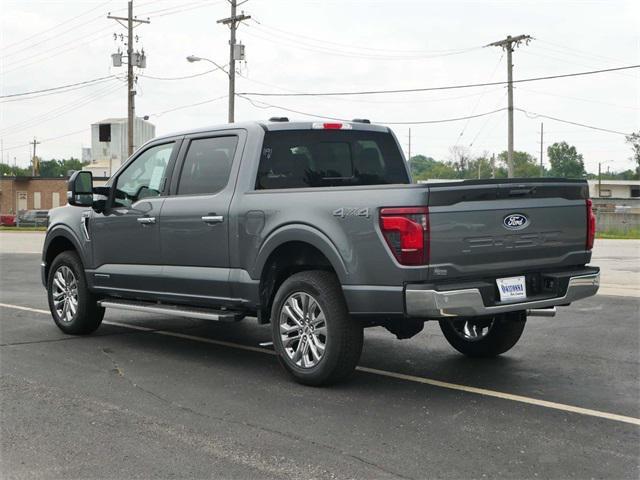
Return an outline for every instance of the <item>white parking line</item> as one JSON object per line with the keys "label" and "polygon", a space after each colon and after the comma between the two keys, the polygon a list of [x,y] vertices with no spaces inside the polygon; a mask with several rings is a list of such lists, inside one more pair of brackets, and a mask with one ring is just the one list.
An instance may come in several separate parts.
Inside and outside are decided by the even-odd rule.
{"label": "white parking line", "polygon": [[[443,388],[497,398],[577,414],[605,419],[640,426],[640,418],[631,417],[544,400],[518,395],[481,388],[446,382],[428,378],[376,369],[367,367],[358,366],[357,370],[365,373]],[[151,332],[162,335],[249,351],[276,355],[273,350],[206,338],[182,333],[156,329],[112,321],[103,321],[104,324],[140,331]],[[16,305],[0,303],[0,307],[49,315],[50,311]]]}

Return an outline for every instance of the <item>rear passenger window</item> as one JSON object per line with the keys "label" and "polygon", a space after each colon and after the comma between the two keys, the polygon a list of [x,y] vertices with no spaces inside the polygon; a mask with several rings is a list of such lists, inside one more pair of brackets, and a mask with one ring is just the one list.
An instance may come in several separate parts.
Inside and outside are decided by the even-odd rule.
{"label": "rear passenger window", "polygon": [[228,182],[231,168],[238,140],[236,136],[218,137],[191,140],[182,168],[177,189],[177,195],[210,194],[214,194],[224,189]]}
{"label": "rear passenger window", "polygon": [[284,130],[266,132],[256,182],[256,189],[273,189],[390,184],[405,184],[410,182],[403,158],[395,141],[391,134],[383,132],[359,130]]}

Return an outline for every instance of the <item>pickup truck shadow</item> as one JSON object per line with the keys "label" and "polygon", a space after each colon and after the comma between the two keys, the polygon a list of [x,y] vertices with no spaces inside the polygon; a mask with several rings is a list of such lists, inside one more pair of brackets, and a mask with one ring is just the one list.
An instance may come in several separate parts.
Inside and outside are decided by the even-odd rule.
{"label": "pickup truck shadow", "polygon": [[[524,362],[509,355],[491,359],[474,359],[465,357],[448,346],[439,331],[429,327],[411,340],[398,340],[383,329],[374,328],[365,330],[365,343],[360,366],[396,373],[485,388],[512,391],[513,387],[519,385],[525,386],[531,378],[532,372],[525,373],[518,367]],[[271,325],[258,325],[251,319],[238,323],[219,323],[196,320],[110,312],[106,319],[154,329],[179,333],[214,341],[227,342],[252,347],[259,347],[262,343],[271,341]],[[211,368],[226,367],[236,368],[240,364],[250,366],[258,356],[260,366],[270,365],[271,374],[287,382],[293,383],[282,370],[274,356],[214,344],[164,335],[151,334],[124,335],[128,344],[143,336],[145,344],[150,341],[147,337],[155,337],[152,343],[156,345],[158,354],[179,361],[210,362]],[[362,386],[373,381],[378,384],[382,382],[397,381],[382,377],[362,372],[358,372],[350,382],[332,388],[342,389],[352,385]],[[264,349],[273,350],[269,345]]]}

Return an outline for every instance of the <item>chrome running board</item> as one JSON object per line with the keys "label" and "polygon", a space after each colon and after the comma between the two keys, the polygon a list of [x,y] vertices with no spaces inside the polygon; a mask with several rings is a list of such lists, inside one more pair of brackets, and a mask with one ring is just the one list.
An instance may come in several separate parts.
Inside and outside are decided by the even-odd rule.
{"label": "chrome running board", "polygon": [[106,308],[110,308],[175,316],[225,322],[233,322],[241,320],[245,314],[233,311],[208,309],[206,308],[148,302],[112,299],[98,301],[99,305]]}

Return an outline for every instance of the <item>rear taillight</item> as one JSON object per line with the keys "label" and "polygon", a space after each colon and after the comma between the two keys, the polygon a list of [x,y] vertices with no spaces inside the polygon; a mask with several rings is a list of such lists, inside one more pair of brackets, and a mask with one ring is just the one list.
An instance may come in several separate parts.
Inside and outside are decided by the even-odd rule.
{"label": "rear taillight", "polygon": [[586,202],[587,226],[587,230],[586,249],[591,250],[594,244],[596,229],[596,217],[593,211],[593,203],[591,199],[587,199]]}
{"label": "rear taillight", "polygon": [[429,263],[429,214],[427,207],[399,207],[395,208],[382,208],[380,212],[380,227],[383,235],[391,251],[399,263],[403,265],[425,265]]}

